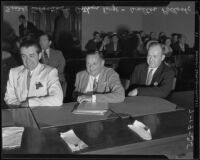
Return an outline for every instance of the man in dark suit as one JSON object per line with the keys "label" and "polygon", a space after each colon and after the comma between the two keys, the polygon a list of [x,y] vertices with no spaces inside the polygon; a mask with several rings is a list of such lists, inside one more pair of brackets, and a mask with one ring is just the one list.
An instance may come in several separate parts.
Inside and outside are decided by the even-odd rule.
{"label": "man in dark suit", "polygon": [[58,74],[60,82],[62,86],[64,95],[65,95],[66,91],[67,84],[65,79],[64,72],[65,67],[66,63],[65,59],[61,51],[50,48],[50,47],[52,43],[51,36],[46,33],[42,33],[40,36],[39,42],[42,49],[42,57],[41,59],[42,63],[49,65],[56,68],[58,70]]}
{"label": "man in dark suit", "polygon": [[148,49],[147,62],[148,63],[140,64],[135,67],[133,74],[131,76],[130,82],[130,86],[128,96],[151,96],[165,98],[168,96],[172,89],[175,75],[173,69],[166,65],[163,61],[165,59],[165,55],[163,53],[163,49],[160,43],[154,42],[156,43],[151,43]]}
{"label": "man in dark suit", "polygon": [[92,51],[87,54],[86,59],[86,70],[77,73],[76,77],[75,86],[74,97],[75,99],[78,95],[77,101],[80,103],[84,101],[95,102],[99,102],[116,103],[123,102],[125,97],[124,89],[120,81],[118,73],[115,72],[112,68],[108,68],[104,66],[104,60],[102,54],[97,51],[95,52]]}
{"label": "man in dark suit", "polygon": [[28,21],[26,21],[26,19],[24,15],[20,15],[19,18],[19,20],[21,24],[19,26],[19,34],[21,38],[22,38],[30,34],[31,33],[36,34],[37,33],[37,29],[34,25],[34,24]]}

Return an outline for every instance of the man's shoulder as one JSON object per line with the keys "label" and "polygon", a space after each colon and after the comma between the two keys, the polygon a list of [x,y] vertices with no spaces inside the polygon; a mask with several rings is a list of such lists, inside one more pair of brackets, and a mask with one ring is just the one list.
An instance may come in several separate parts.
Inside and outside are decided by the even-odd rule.
{"label": "man's shoulder", "polygon": [[77,74],[77,76],[82,76],[88,74],[86,70],[81,70],[83,71],[79,71]]}
{"label": "man's shoulder", "polygon": [[105,67],[102,69],[104,70],[104,74],[110,74],[108,75],[118,74],[113,68]]}
{"label": "man's shoulder", "polygon": [[138,69],[142,69],[148,66],[147,65],[146,63],[141,63],[135,66],[137,67],[134,67]]}
{"label": "man's shoulder", "polygon": [[25,68],[23,67],[25,66],[21,65],[17,67],[15,67],[10,69],[11,72],[17,73],[23,70]]}
{"label": "man's shoulder", "polygon": [[165,64],[165,63],[161,64],[163,65],[163,71],[166,72],[173,72],[174,73],[175,72],[173,68],[172,67]]}

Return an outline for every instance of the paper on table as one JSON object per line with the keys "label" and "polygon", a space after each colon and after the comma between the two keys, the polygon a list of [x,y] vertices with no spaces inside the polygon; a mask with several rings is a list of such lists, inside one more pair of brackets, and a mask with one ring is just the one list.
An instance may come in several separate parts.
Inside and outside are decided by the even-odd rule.
{"label": "paper on table", "polygon": [[3,127],[2,130],[2,136],[3,144],[3,148],[12,148],[19,147],[21,146],[21,142],[22,136],[24,129],[24,127]]}
{"label": "paper on table", "polygon": [[95,115],[104,115],[108,110],[108,103],[103,103],[103,102],[101,103],[97,102],[99,103],[94,102],[96,103],[92,102],[82,102],[82,104],[81,102],[73,112],[75,114],[80,114]]}
{"label": "paper on table", "polygon": [[69,130],[69,131],[62,133],[60,133],[61,138],[66,142],[72,151],[73,152],[78,151],[87,147],[89,146],[86,144],[81,140],[77,137],[73,130]]}
{"label": "paper on table", "polygon": [[151,140],[152,138],[151,133],[149,128],[147,129],[145,128],[147,128],[143,123],[136,120],[135,120],[133,124],[132,125],[128,125],[129,128],[135,132],[137,133],[135,134],[138,134],[142,139],[147,140]]}

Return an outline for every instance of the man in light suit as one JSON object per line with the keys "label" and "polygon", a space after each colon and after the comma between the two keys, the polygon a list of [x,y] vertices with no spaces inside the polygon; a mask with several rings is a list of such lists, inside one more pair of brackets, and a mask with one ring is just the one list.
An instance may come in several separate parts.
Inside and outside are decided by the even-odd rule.
{"label": "man in light suit", "polygon": [[63,99],[63,94],[61,86],[59,81],[57,69],[43,64],[39,63],[39,59],[41,58],[40,47],[36,42],[32,41],[26,41],[21,44],[20,49],[20,53],[23,61],[23,65],[11,69],[9,75],[9,79],[7,83],[7,87],[4,100],[5,100],[6,104],[26,106],[34,107],[35,106],[58,106],[62,105]]}
{"label": "man in light suit", "polygon": [[119,76],[112,68],[108,68],[104,66],[105,61],[104,60],[102,54],[97,51],[96,52],[92,51],[94,52],[89,52],[86,56],[86,70],[77,73],[76,77],[75,86],[74,97],[75,99],[77,95],[78,96],[77,101],[80,103],[84,101],[95,102],[99,102],[116,103],[123,102],[125,97],[124,89],[121,84],[119,77]]}
{"label": "man in light suit", "polygon": [[131,96],[149,96],[165,98],[169,95],[173,87],[174,77],[175,77],[175,73],[172,68],[166,65],[163,61],[165,59],[165,55],[163,53],[163,49],[161,45],[157,42],[152,42],[148,48],[147,63],[139,64],[139,65],[135,67],[133,74],[131,75],[129,92],[128,95]]}
{"label": "man in light suit", "polygon": [[[42,33],[40,36],[39,42],[42,49],[41,58],[42,63],[49,65],[57,69],[58,70],[58,74],[59,78],[64,94],[65,95],[67,85],[64,74],[64,71],[66,63],[65,59],[61,51],[50,48],[50,47],[52,43],[51,36],[46,33]],[[46,55],[48,57],[45,57],[45,53]]]}

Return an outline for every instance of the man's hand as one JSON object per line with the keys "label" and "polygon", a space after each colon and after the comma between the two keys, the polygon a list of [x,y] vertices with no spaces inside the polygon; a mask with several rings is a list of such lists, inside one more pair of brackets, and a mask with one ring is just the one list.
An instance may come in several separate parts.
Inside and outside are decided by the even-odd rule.
{"label": "man's hand", "polygon": [[21,102],[20,105],[24,107],[28,107],[28,99],[26,100]]}
{"label": "man's hand", "polygon": [[128,93],[128,96],[137,96],[138,92],[138,90],[136,89],[133,90]]}
{"label": "man's hand", "polygon": [[83,96],[78,96],[77,100],[80,104],[81,103],[85,101],[92,102],[92,96],[90,95],[81,95]]}

